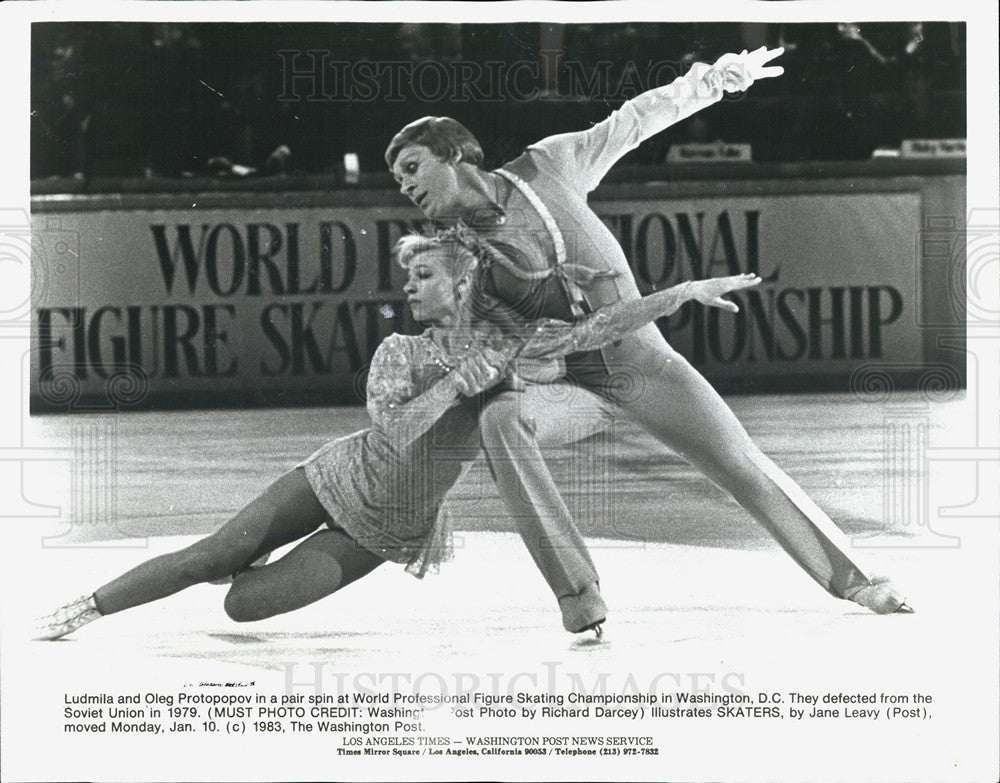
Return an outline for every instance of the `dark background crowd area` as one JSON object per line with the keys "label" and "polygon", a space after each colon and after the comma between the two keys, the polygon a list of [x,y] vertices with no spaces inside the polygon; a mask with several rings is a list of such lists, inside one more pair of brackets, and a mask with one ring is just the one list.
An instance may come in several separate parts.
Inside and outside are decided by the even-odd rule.
{"label": "dark background crowd area", "polygon": [[[448,114],[462,121],[481,139],[490,167],[517,153],[526,144],[550,134],[588,127],[638,92],[668,81],[697,61],[710,62],[727,51],[784,45],[784,73],[668,129],[627,156],[627,165],[663,166],[670,145],[684,141],[750,143],[755,162],[862,160],[907,138],[962,138],[966,135],[965,30],[963,23],[934,22],[767,24],[759,23],[583,24],[304,24],[106,23],[36,23],[32,28],[31,179],[68,181],[81,188],[101,177],[167,182],[190,177],[240,178],[321,175],[333,182],[345,181],[344,153],[357,153],[362,175],[385,171],[381,154],[395,130],[425,114]],[[318,61],[325,81],[290,75],[290,70],[313,73]]]}

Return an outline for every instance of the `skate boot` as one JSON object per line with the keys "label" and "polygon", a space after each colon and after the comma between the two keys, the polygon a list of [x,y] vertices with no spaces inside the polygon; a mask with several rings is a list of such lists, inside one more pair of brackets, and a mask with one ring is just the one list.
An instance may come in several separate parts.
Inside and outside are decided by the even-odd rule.
{"label": "skate boot", "polygon": [[882,576],[873,576],[868,585],[862,587],[849,596],[849,600],[859,604],[878,614],[903,613],[914,613],[913,609],[905,602],[905,596],[896,588],[888,577]]}
{"label": "skate boot", "polygon": [[600,594],[598,583],[593,583],[578,594],[559,597],[559,603],[562,614],[564,628],[571,633],[582,633],[593,629],[598,638],[603,636],[602,624],[606,621],[607,608]]}
{"label": "skate boot", "polygon": [[58,639],[97,619],[102,616],[96,605],[93,594],[82,596],[74,601],[64,605],[51,614],[36,620],[34,638],[38,640],[53,640]]}

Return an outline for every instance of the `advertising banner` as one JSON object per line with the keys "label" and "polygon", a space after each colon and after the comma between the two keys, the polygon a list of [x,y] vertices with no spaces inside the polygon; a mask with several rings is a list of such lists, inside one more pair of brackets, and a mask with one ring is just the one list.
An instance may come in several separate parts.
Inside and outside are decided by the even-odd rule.
{"label": "advertising banner", "polygon": [[[243,403],[263,400],[359,403],[364,370],[380,341],[392,331],[415,331],[401,290],[405,274],[392,261],[392,248],[401,235],[421,229],[420,215],[412,208],[385,206],[202,209],[194,196],[188,209],[36,213],[33,218],[34,265],[38,279],[33,295],[32,399],[37,409],[53,409],[148,402],[171,405]],[[596,202],[593,206],[622,244],[643,294],[690,279],[756,271],[765,280],[759,288],[735,295],[742,309],[735,315],[691,304],[658,324],[670,342],[711,379],[779,379],[822,375],[843,376],[869,360],[919,363],[922,349],[915,315],[920,281],[912,242],[920,227],[920,194],[904,192]]]}
{"label": "advertising banner", "polygon": [[608,202],[594,205],[625,248],[641,291],[645,293],[686,280],[751,272],[763,277],[762,286],[732,295],[742,309],[734,315],[715,309],[688,306],[659,324],[668,341],[711,379],[745,376],[773,378],[790,377],[789,390],[795,390],[793,376],[825,374],[842,376],[868,361],[920,362],[921,344],[915,313],[919,284],[917,260],[913,248],[920,226],[920,194],[904,193],[837,194]]}

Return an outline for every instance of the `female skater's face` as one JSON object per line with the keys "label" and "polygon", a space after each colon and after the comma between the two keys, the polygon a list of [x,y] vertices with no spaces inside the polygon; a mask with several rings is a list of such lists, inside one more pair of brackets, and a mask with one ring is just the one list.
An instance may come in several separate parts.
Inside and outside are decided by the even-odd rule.
{"label": "female skater's face", "polygon": [[433,248],[418,255],[410,261],[408,269],[408,280],[403,289],[415,320],[435,326],[448,326],[455,325],[459,319],[460,304],[456,280],[448,273],[445,258],[445,253],[452,252],[442,248]]}
{"label": "female skater's face", "polygon": [[429,218],[440,219],[461,216],[461,190],[456,163],[438,158],[428,147],[414,144],[404,147],[400,152],[392,168],[393,175],[400,185],[400,191],[422,210]]}

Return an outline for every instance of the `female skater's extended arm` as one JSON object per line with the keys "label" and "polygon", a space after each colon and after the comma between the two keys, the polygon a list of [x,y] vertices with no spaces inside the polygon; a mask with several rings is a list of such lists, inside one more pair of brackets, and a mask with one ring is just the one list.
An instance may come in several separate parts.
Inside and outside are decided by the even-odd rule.
{"label": "female skater's extended arm", "polygon": [[601,308],[573,324],[557,321],[546,321],[537,325],[534,332],[518,352],[518,357],[532,359],[547,358],[599,348],[623,337],[658,318],[672,314],[690,299],[707,305],[735,312],[739,309],[734,302],[720,298],[723,294],[757,285],[761,282],[759,277],[753,274],[740,275],[695,281],[687,281],[639,299],[619,301]]}
{"label": "female skater's extended arm", "polygon": [[761,279],[752,273],[734,276],[686,282],[638,299],[618,302],[603,307],[576,323],[548,320],[538,323],[523,341],[515,341],[499,350],[488,348],[465,357],[459,366],[452,368],[422,393],[414,397],[412,339],[392,334],[378,348],[371,364],[367,386],[368,410],[373,422],[390,436],[397,447],[404,448],[424,434],[462,396],[471,396],[492,386],[507,374],[509,362],[514,359],[547,359],[601,347],[623,337],[658,318],[672,314],[684,303],[690,300],[732,311],[738,310],[736,304],[722,298],[723,294],[757,285]]}

